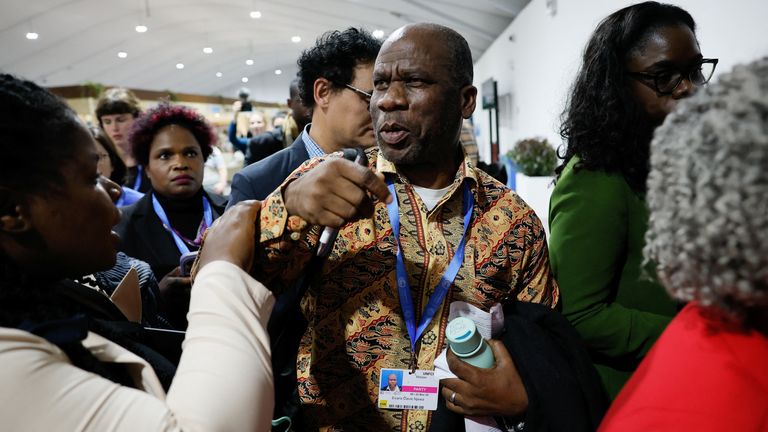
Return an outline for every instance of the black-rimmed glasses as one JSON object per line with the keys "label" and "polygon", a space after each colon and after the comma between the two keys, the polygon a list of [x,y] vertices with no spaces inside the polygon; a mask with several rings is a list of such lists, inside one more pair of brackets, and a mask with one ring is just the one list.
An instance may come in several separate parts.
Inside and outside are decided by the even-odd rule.
{"label": "black-rimmed glasses", "polygon": [[353,91],[359,95],[367,104],[370,104],[371,96],[372,98],[372,93],[367,92],[361,89],[355,87],[349,84],[345,84],[345,87]]}
{"label": "black-rimmed glasses", "polygon": [[704,85],[711,79],[719,59],[703,59],[691,69],[685,72],[677,70],[671,70],[664,72],[653,74],[638,72],[628,72],[627,74],[661,95],[667,95],[672,94],[682,81],[686,78],[693,84],[697,86]]}

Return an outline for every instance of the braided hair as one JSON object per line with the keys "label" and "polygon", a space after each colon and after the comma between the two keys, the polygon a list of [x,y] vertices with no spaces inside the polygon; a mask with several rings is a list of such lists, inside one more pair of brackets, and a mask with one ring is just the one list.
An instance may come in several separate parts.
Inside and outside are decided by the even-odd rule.
{"label": "braided hair", "polygon": [[[63,180],[60,168],[66,161],[75,157],[77,149],[70,137],[79,126],[77,116],[62,100],[35,84],[6,74],[0,74],[0,155],[0,189],[23,195],[39,194],[53,191]],[[25,328],[36,324],[69,319],[76,313],[68,302],[63,302],[53,294],[59,282],[46,282],[35,281],[4,253],[0,250],[0,326],[14,328]],[[124,367],[100,361],[76,339],[57,343],[75,366],[102,376],[122,385],[135,386]],[[6,198],[8,194],[0,194],[0,215],[12,211],[13,202]]]}

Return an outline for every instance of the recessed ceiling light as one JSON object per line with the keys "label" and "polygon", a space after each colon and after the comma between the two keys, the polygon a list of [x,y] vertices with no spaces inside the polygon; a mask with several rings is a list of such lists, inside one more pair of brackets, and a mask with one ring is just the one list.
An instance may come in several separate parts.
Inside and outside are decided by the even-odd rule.
{"label": "recessed ceiling light", "polygon": [[301,41],[301,37],[299,36],[292,36],[291,39],[292,42],[295,43],[299,43]]}
{"label": "recessed ceiling light", "polygon": [[249,15],[252,19],[256,19],[261,18],[262,15],[260,11],[251,11]]}
{"label": "recessed ceiling light", "polygon": [[148,27],[144,25],[138,25],[135,27],[135,31],[139,33],[143,33],[148,31]]}
{"label": "recessed ceiling light", "polygon": [[277,69],[273,72],[277,75],[281,75],[282,74],[282,70],[281,69]]}
{"label": "recessed ceiling light", "polygon": [[221,78],[223,76],[222,72],[216,72],[215,76],[218,78]]}
{"label": "recessed ceiling light", "polygon": [[248,78],[246,77],[242,77],[241,80],[241,82],[246,83],[248,82]]}
{"label": "recessed ceiling light", "polygon": [[210,47],[205,47],[202,49],[203,53],[207,54],[211,54],[213,51],[214,50]]}
{"label": "recessed ceiling light", "polygon": [[34,40],[38,39],[39,36],[38,33],[34,32],[29,32],[27,33],[26,34],[26,38],[30,40]]}
{"label": "recessed ceiling light", "polygon": [[247,59],[245,62],[246,65],[250,65],[249,66],[254,64],[254,60],[250,59]]}
{"label": "recessed ceiling light", "polygon": [[185,65],[182,63],[177,63],[176,66],[176,68],[180,70],[183,69],[184,69]]}
{"label": "recessed ceiling light", "polygon": [[121,51],[117,53],[117,56],[120,58],[127,58],[128,55],[127,52]]}
{"label": "recessed ceiling light", "polygon": [[381,39],[384,35],[384,31],[380,29],[379,29],[372,31],[372,36],[378,39]]}

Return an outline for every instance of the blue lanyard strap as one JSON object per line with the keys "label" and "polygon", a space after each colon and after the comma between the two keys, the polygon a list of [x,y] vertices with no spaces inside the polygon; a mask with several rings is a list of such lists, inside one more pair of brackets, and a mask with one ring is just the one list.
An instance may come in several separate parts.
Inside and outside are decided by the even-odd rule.
{"label": "blue lanyard strap", "polygon": [[[154,193],[152,193],[152,203],[154,211],[162,223],[163,227],[171,234],[178,249],[182,255],[190,252],[189,248],[182,237],[177,230],[173,229],[165,212],[156,197]],[[198,230],[197,238],[190,243],[199,245],[203,234],[208,227],[210,227],[213,221],[211,205],[205,196],[203,196],[203,219]]]}
{"label": "blue lanyard strap", "polygon": [[396,271],[398,290],[402,310],[410,340],[411,350],[411,368],[415,370],[415,352],[416,344],[434,317],[448,292],[463,262],[465,246],[474,206],[474,198],[466,181],[463,185],[463,202],[462,206],[463,218],[463,230],[460,242],[446,270],[429,299],[417,328],[412,297],[399,237],[400,229],[399,210],[397,197],[394,184],[391,178],[387,178],[388,189],[394,198],[387,208],[393,232],[397,246],[396,261]]}
{"label": "blue lanyard strap", "polygon": [[132,189],[138,191],[142,184],[142,178],[143,168],[141,165],[137,165],[137,175],[134,181],[134,185],[133,185]]}

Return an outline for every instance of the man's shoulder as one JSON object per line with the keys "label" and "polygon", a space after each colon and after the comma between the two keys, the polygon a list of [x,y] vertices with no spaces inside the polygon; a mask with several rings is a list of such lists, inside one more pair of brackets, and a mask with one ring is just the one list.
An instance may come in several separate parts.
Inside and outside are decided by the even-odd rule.
{"label": "man's shoulder", "polygon": [[276,176],[277,172],[289,170],[285,175],[286,177],[293,169],[289,168],[294,165],[298,166],[304,161],[308,159],[308,155],[302,141],[298,138],[292,145],[281,150],[263,159],[248,166],[239,172],[238,174],[252,180],[263,175]]}
{"label": "man's shoulder", "polygon": [[514,191],[482,170],[475,169],[478,182],[478,193],[483,196],[486,207],[490,208],[502,206],[507,207],[514,205],[515,212],[526,212],[531,209],[526,202]]}

